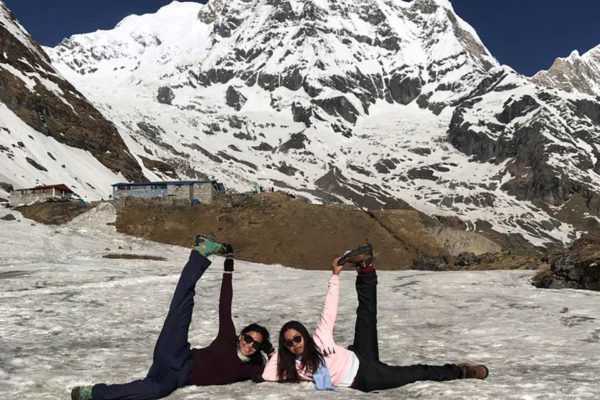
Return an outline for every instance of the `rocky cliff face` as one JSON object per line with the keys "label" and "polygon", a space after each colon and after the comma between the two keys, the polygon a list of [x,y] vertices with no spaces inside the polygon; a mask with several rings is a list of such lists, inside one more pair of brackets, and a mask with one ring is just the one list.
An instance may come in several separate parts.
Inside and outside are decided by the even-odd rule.
{"label": "rocky cliff face", "polygon": [[582,93],[588,94],[592,96],[600,96],[600,45],[580,56],[579,51],[574,51],[566,58],[557,58],[549,70],[537,72],[530,80],[538,85],[555,88],[569,92]]}
{"label": "rocky cliff face", "polygon": [[[109,170],[128,179],[141,179],[143,176],[137,163],[129,153],[115,126],[103,117],[93,105],[52,67],[49,58],[39,46],[18,23],[4,4],[0,2],[0,97],[0,101],[6,109],[5,113],[9,111],[34,130],[67,146],[88,151]],[[9,117],[3,116],[2,121],[2,155],[7,158],[17,159],[24,156],[37,171],[45,171],[52,175],[52,169],[56,162],[63,162],[54,155],[54,159],[33,144],[29,146],[10,132],[20,129],[8,121]],[[19,172],[26,177],[17,181],[22,184],[29,179],[29,184],[35,184],[34,176],[23,170]],[[44,183],[55,183],[49,175]]]}
{"label": "rocky cliff face", "polygon": [[600,243],[600,238],[592,235],[588,235],[574,242],[566,252],[553,255],[550,266],[539,271],[532,280],[533,285],[542,288],[561,289],[566,288],[592,290],[600,291],[600,255],[598,251],[598,246]]}
{"label": "rocky cliff face", "polygon": [[126,17],[114,30],[74,36],[48,52],[55,66],[119,127],[133,153],[144,161],[145,175],[159,178],[211,176],[242,192],[254,186],[277,187],[318,202],[344,202],[375,209],[412,207],[441,219],[458,217],[467,229],[487,231],[497,235],[513,235],[513,243],[525,239],[537,245],[573,240],[579,229],[598,229],[597,138],[599,103],[592,97],[540,88],[495,61],[472,28],[457,16],[448,0],[381,1],[371,0],[243,0],[212,1],[206,5],[175,2],[151,15]]}
{"label": "rocky cliff face", "polygon": [[[600,126],[595,115],[600,103],[582,98],[565,96],[559,92],[528,84],[527,80],[506,67],[491,70],[488,77],[468,96],[455,109],[448,133],[449,142],[464,153],[481,162],[504,166],[503,171],[508,179],[501,182],[500,189],[512,195],[518,200],[531,202],[559,219],[566,220],[584,231],[592,224],[596,226],[599,214],[600,174],[600,142],[598,138]],[[578,211],[571,214],[564,211],[577,206]],[[541,224],[552,224],[557,221],[536,221]]]}

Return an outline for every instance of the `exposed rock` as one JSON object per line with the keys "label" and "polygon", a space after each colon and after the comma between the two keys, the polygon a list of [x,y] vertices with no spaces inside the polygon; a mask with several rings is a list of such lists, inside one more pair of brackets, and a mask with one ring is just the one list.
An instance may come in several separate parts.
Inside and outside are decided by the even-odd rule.
{"label": "exposed rock", "polygon": [[139,122],[138,121],[137,126],[142,134],[147,137],[147,138],[156,140],[161,138],[161,136],[165,134],[165,132],[161,127],[153,125],[149,123],[145,122]]}
{"label": "exposed rock", "polygon": [[172,179],[178,179],[178,175],[171,165],[163,161],[150,159],[144,156],[138,155],[142,161],[145,167],[151,171],[168,177]]}
{"label": "exposed rock", "polygon": [[248,99],[244,96],[237,90],[233,86],[229,86],[226,92],[226,104],[234,109],[239,112]]}
{"label": "exposed rock", "polygon": [[29,157],[25,157],[26,161],[31,165],[37,169],[41,171],[43,171],[47,172],[48,170],[43,166],[34,160]]}
{"label": "exposed rock", "polygon": [[273,151],[274,149],[272,146],[267,143],[263,142],[261,142],[260,145],[252,147],[254,150],[261,151]]}
{"label": "exposed rock", "polygon": [[421,179],[430,180],[434,181],[438,179],[434,174],[434,171],[426,167],[421,167],[423,168],[413,168],[407,171],[407,176],[411,179]]}
{"label": "exposed rock", "polygon": [[284,162],[281,162],[277,167],[276,165],[276,169],[282,173],[289,176],[294,176],[297,172],[298,174],[299,170],[288,164]]}
{"label": "exposed rock", "polygon": [[412,268],[416,270],[437,271],[445,271],[449,269],[448,260],[444,258],[440,257],[418,256],[413,261]]}
{"label": "exposed rock", "polygon": [[[7,68],[0,69],[0,102],[4,104],[21,119],[35,130],[53,138],[59,142],[77,148],[87,150],[105,166],[115,173],[121,172],[126,178],[132,180],[142,178],[141,168],[129,153],[125,144],[114,125],[110,122],[68,82],[60,76],[50,64],[49,58],[37,43],[33,41],[17,23],[15,16],[2,4],[0,12],[7,13],[9,27],[0,25],[0,46],[3,50],[2,62],[28,76],[35,87],[31,88],[23,80],[18,78]],[[26,37],[27,44],[14,36],[11,29],[18,31]]]}
{"label": "exposed rock", "polygon": [[511,122],[515,118],[523,116],[534,110],[540,106],[535,99],[530,96],[526,95],[520,99],[515,102],[512,98],[504,105],[504,109],[502,113],[497,116],[498,121],[507,124]]}
{"label": "exposed rock", "polygon": [[311,122],[310,118],[313,116],[313,111],[311,107],[306,107],[301,104],[297,102],[293,102],[291,106],[293,117],[294,122],[303,122],[307,127],[311,127]]}
{"label": "exposed rock", "polygon": [[157,100],[159,103],[164,104],[171,105],[173,100],[175,99],[175,95],[173,91],[170,87],[163,86],[158,89]]}
{"label": "exposed rock", "polygon": [[183,145],[191,148],[197,151],[198,151],[212,161],[217,163],[221,163],[223,162],[221,158],[208,151],[195,143],[188,144],[184,143]]}
{"label": "exposed rock", "polygon": [[[446,218],[442,221],[448,226],[440,225],[434,225],[429,227],[429,231],[433,238],[450,254],[457,256],[461,254],[471,254],[476,257],[487,254],[499,253],[502,249],[501,246],[483,235],[475,232],[470,232],[465,230],[465,225],[454,218],[450,218],[450,222]],[[448,228],[453,225],[456,228]]]}
{"label": "exposed rock", "polygon": [[217,155],[226,160],[230,160],[247,166],[251,168],[253,170],[257,170],[258,168],[256,165],[248,161],[239,159],[229,154],[222,151],[218,151]]}
{"label": "exposed rock", "polygon": [[530,80],[536,84],[558,89],[573,93],[579,92],[591,95],[600,95],[600,91],[597,83],[600,79],[600,71],[598,67],[600,64],[600,46],[596,46],[581,56],[578,51],[573,51],[567,58],[557,58],[552,65],[547,71],[541,71],[534,75]]}
{"label": "exposed rock", "polygon": [[419,78],[406,77],[400,74],[394,74],[388,84],[388,85],[392,98],[397,102],[404,105],[408,104],[418,97],[421,92],[422,83]]}
{"label": "exposed rock", "polygon": [[600,291],[600,238],[596,237],[588,236],[575,241],[568,251],[556,257],[549,268],[543,269],[532,279],[532,283],[537,287],[543,288],[560,289],[565,288],[580,289]]}
{"label": "exposed rock", "polygon": [[480,255],[476,255],[470,252],[462,252],[456,256],[455,260],[455,264],[460,267],[466,267],[483,263],[492,263],[496,261],[496,255],[487,253]]}
{"label": "exposed rock", "polygon": [[16,219],[16,217],[12,214],[8,214],[0,218],[0,220],[11,221],[17,220]]}
{"label": "exposed rock", "polygon": [[582,100],[577,100],[573,102],[575,105],[578,112],[587,117],[595,124],[600,125],[600,102],[594,102],[586,100],[580,99]]}
{"label": "exposed rock", "polygon": [[349,102],[345,96],[337,96],[332,98],[322,99],[313,99],[312,102],[322,108],[326,112],[330,115],[335,116],[340,116],[352,124],[356,123],[359,112],[350,101]]}
{"label": "exposed rock", "polygon": [[4,190],[5,191],[11,193],[14,189],[13,185],[5,182],[0,182],[0,189]]}
{"label": "exposed rock", "polygon": [[299,132],[291,135],[290,139],[281,145],[279,147],[279,151],[283,152],[287,152],[291,149],[302,149],[306,148],[305,143],[309,142],[307,137],[303,133]]}
{"label": "exposed rock", "polygon": [[362,182],[353,181],[345,177],[339,168],[335,167],[331,167],[329,171],[314,182],[319,189],[334,195],[339,195],[352,200],[358,206],[373,210],[386,209],[405,209],[410,208],[407,203],[393,196],[389,195],[381,188]]}
{"label": "exposed rock", "polygon": [[409,149],[409,151],[415,154],[423,156],[427,156],[431,154],[431,149],[427,148],[411,148],[413,149]]}
{"label": "exposed rock", "polygon": [[391,171],[396,169],[396,164],[400,161],[396,159],[380,159],[374,166],[379,173],[383,173],[387,174]]}

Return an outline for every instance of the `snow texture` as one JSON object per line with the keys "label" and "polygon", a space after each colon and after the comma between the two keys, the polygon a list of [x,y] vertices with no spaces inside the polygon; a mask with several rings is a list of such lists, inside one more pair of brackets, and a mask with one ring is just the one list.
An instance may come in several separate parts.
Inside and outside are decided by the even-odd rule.
{"label": "snow texture", "polygon": [[[143,377],[150,365],[152,352],[188,249],[154,243],[116,233],[112,224],[116,215],[111,205],[103,205],[58,228],[36,224],[12,210],[0,209],[0,218],[11,212],[18,220],[0,222],[0,399],[66,399],[72,385],[105,382],[119,383]],[[396,364],[463,362],[480,362],[490,367],[490,377],[485,381],[420,382],[373,395],[375,399],[597,399],[600,392],[600,293],[574,290],[540,290],[530,285],[531,271],[443,272],[397,271],[379,273],[379,340],[383,361]],[[293,317],[314,328],[320,313],[329,273],[324,271],[306,271],[237,261],[235,274],[233,315],[237,328],[254,321],[267,325],[275,338],[282,323]],[[170,399],[253,399],[366,398],[364,393],[343,388],[340,393],[316,393],[311,384],[241,383],[224,386],[184,388],[171,395]],[[223,260],[217,257],[197,287],[195,316],[190,332],[190,342],[197,347],[209,344],[217,330],[217,303]],[[341,302],[334,335],[338,344],[349,344],[352,340],[357,302],[353,287],[354,271],[343,271],[341,278]],[[111,260],[100,257],[111,252],[167,256],[169,261]]]}

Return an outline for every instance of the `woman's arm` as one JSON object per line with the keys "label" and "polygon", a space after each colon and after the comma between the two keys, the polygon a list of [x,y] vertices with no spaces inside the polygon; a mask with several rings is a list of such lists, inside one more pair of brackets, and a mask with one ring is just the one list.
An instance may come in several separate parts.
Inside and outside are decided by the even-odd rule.
{"label": "woman's arm", "polygon": [[277,365],[278,355],[276,350],[270,357],[265,366],[264,370],[262,374],[262,378],[266,381],[277,381],[279,380],[277,374]]}
{"label": "woman's arm", "polygon": [[[315,337],[319,338],[324,346],[331,347],[334,345],[333,336],[333,332],[337,315],[339,303],[339,276],[343,267],[337,264],[338,258],[337,258],[332,261],[332,275],[328,283],[328,288],[320,321],[315,331]],[[327,349],[323,347],[322,351],[327,351]]]}

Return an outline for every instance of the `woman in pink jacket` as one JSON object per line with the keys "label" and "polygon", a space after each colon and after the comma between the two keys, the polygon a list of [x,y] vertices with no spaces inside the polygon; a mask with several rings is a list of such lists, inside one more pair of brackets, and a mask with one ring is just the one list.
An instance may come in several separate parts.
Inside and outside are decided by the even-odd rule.
{"label": "woman in pink jacket", "polygon": [[[394,388],[420,380],[430,380],[439,381],[469,378],[485,379],[488,375],[488,370],[484,365],[448,364],[441,366],[418,365],[406,366],[390,366],[380,361],[377,336],[377,305],[376,296],[377,276],[372,263],[372,246],[365,245],[333,260],[332,265],[333,274],[330,278],[323,311],[314,335],[311,337],[304,325],[297,321],[288,321],[282,328],[279,335],[279,351],[268,361],[262,376],[263,380],[286,382],[313,381],[317,390],[335,390],[334,387],[349,387],[367,392],[377,390]],[[339,304],[339,275],[345,263],[356,265],[357,269],[356,287],[359,303],[355,328],[354,343],[347,349],[334,343],[333,332]]]}

